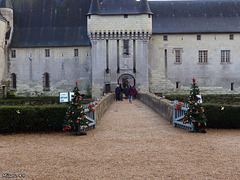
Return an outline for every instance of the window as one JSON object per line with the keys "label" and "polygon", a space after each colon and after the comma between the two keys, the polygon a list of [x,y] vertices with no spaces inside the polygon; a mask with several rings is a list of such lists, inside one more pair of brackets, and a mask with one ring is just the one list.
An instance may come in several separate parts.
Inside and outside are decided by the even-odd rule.
{"label": "window", "polygon": [[74,49],[74,56],[77,57],[78,57],[78,49]]}
{"label": "window", "polygon": [[234,39],[234,35],[232,34],[230,34],[229,37],[230,40],[233,40]]}
{"label": "window", "polygon": [[164,41],[168,41],[168,36],[166,35],[164,35],[163,38]]}
{"label": "window", "polygon": [[148,14],[148,18],[151,18],[151,16],[152,15]]}
{"label": "window", "polygon": [[16,75],[17,74],[13,73],[11,75],[11,84],[13,89],[16,89],[17,88],[16,83]]}
{"label": "window", "polygon": [[175,49],[175,63],[181,63],[182,59],[182,50],[180,49]]}
{"label": "window", "polygon": [[45,57],[50,57],[50,50],[49,49],[45,49]]}
{"label": "window", "polygon": [[49,91],[50,89],[50,78],[49,73],[44,73],[43,76],[43,90],[45,91]]}
{"label": "window", "polygon": [[125,55],[129,55],[129,40],[123,40],[123,54]]}
{"label": "window", "polygon": [[12,50],[11,52],[11,56],[12,58],[16,58],[16,50]]}
{"label": "window", "polygon": [[207,63],[208,61],[208,51],[206,50],[202,51],[199,51],[199,63]]}
{"label": "window", "polygon": [[231,85],[231,91],[233,91],[234,82],[232,82]]}
{"label": "window", "polygon": [[[167,70],[167,49],[164,50],[164,54],[165,66],[165,71],[168,71]],[[167,72],[165,72],[165,73],[166,73]]]}
{"label": "window", "polygon": [[230,62],[230,50],[221,50],[221,62]]}
{"label": "window", "polygon": [[125,13],[124,18],[128,18],[128,14],[127,16]]}
{"label": "window", "polygon": [[179,82],[176,82],[176,89],[179,89]]}
{"label": "window", "polygon": [[201,40],[201,35],[197,35],[197,40]]}

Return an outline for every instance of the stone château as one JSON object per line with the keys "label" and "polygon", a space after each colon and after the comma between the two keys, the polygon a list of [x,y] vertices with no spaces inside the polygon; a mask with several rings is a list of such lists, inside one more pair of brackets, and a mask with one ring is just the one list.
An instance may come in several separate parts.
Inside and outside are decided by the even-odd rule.
{"label": "stone ch\u00e2teau", "polygon": [[94,97],[99,97],[105,92],[114,91],[117,84],[134,85],[142,92],[167,93],[175,93],[188,92],[192,77],[196,78],[202,93],[238,93],[240,89],[240,0],[193,0],[173,1],[119,0],[0,0],[0,86],[2,92],[11,91],[18,95],[27,96],[56,95],[60,92],[72,91],[74,83],[77,79],[84,94],[90,88]]}

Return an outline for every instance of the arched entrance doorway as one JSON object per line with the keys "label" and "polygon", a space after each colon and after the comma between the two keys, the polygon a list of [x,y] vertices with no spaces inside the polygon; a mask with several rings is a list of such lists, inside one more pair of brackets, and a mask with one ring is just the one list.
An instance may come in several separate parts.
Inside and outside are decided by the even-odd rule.
{"label": "arched entrance doorway", "polygon": [[118,80],[118,84],[122,84],[124,88],[127,86],[131,86],[129,85],[134,86],[135,86],[135,79],[132,75],[128,74],[124,74],[120,76]]}

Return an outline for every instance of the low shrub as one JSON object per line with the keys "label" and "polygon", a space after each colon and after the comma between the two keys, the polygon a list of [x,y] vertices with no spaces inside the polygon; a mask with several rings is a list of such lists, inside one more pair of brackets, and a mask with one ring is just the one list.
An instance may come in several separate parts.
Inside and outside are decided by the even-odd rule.
{"label": "low shrub", "polygon": [[2,106],[0,109],[0,133],[4,133],[25,132],[38,132],[45,131],[43,132],[50,131],[61,131],[62,129],[62,125],[63,119],[67,109],[67,106]]}
{"label": "low shrub", "polygon": [[238,105],[228,105],[210,104],[203,104],[206,110],[205,113],[208,120],[207,123],[209,128],[220,128],[239,129],[240,127],[240,106]]}
{"label": "low shrub", "polygon": [[[205,94],[207,95],[202,95],[202,97],[203,103],[214,104],[223,104],[236,105],[240,105],[240,95],[238,94],[224,94],[220,95],[210,94]],[[176,100],[183,102],[187,102],[189,97],[189,95],[166,95],[165,98],[171,100],[171,101]]]}
{"label": "low shrub", "polygon": [[[30,97],[32,98],[26,97],[27,98],[21,97],[15,97],[17,98],[7,99],[0,99],[0,106],[25,106],[23,105],[30,106],[35,106],[52,105],[58,105],[59,103],[59,97]],[[82,102],[84,104],[88,104],[94,100],[90,98],[84,98]]]}

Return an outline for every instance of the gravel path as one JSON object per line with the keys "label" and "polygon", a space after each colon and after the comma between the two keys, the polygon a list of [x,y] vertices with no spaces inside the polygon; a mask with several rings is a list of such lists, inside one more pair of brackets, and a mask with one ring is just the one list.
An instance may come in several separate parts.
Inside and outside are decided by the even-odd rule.
{"label": "gravel path", "polygon": [[199,134],[189,133],[185,130],[175,128],[164,120],[159,115],[137,100],[130,104],[126,99],[122,102],[115,102],[112,104],[95,129],[88,132],[87,136],[73,136],[67,133],[60,133],[42,134],[38,133],[26,134],[0,135],[0,178],[6,173],[13,175],[25,174],[25,179],[67,179],[71,180],[80,179],[185,179],[232,179],[240,179],[240,130],[216,130],[210,129],[204,134]]}

